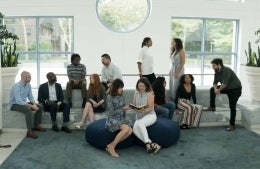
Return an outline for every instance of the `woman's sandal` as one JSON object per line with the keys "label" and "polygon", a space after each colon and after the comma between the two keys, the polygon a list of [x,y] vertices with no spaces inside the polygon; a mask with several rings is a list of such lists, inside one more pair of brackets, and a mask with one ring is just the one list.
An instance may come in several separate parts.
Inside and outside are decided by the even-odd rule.
{"label": "woman's sandal", "polygon": [[118,158],[119,157],[118,152],[117,154],[115,150],[111,150],[108,146],[105,148],[105,150],[110,156]]}
{"label": "woman's sandal", "polygon": [[10,145],[0,145],[0,148],[10,148],[12,146]]}
{"label": "woman's sandal", "polygon": [[237,128],[233,125],[230,125],[224,130],[228,131],[232,131],[236,129]]}
{"label": "woman's sandal", "polygon": [[148,154],[152,155],[158,152],[161,148],[161,146],[160,146],[156,143],[146,143],[149,144],[149,149],[147,146],[147,150]]}

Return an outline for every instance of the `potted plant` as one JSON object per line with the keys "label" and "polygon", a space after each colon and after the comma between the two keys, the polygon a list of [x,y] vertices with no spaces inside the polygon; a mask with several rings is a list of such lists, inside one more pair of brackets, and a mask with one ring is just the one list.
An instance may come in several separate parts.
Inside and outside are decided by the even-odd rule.
{"label": "potted plant", "polygon": [[[260,101],[260,61],[260,49],[258,44],[257,50],[256,52],[252,50],[251,42],[249,40],[248,45],[248,49],[244,51],[247,58],[247,62],[245,68],[244,68],[247,78],[247,82],[251,95],[251,99],[254,101]],[[260,41],[260,27],[255,33],[256,36],[257,34],[257,39],[255,42],[257,45]]]}
{"label": "potted plant", "polygon": [[8,101],[10,87],[14,84],[16,76],[19,70],[18,63],[18,58],[19,54],[16,51],[16,40],[18,40],[19,39],[17,35],[11,32],[9,32],[5,24],[3,19],[4,15],[0,12],[0,45],[1,65],[1,70],[3,98],[2,99],[2,103],[7,103]]}

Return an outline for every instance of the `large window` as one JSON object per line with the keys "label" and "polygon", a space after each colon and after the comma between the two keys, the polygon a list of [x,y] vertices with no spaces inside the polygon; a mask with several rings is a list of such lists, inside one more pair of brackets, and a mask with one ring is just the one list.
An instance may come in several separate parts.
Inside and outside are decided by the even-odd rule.
{"label": "large window", "polygon": [[237,55],[238,51],[237,48],[238,26],[238,20],[218,19],[194,18],[172,18],[172,37],[182,39],[184,47],[186,54],[185,73],[190,73],[195,74],[195,83],[200,86],[207,86],[212,85],[214,73],[210,63],[212,59],[217,57],[223,59],[225,65],[231,67],[235,72],[237,67]]}
{"label": "large window", "polygon": [[25,70],[30,72],[32,75],[32,79],[31,83],[34,88],[36,88],[42,83],[47,81],[46,76],[48,72],[52,71],[58,74],[66,74],[66,67],[70,62],[70,56],[74,49],[73,44],[73,17],[51,17],[46,17],[6,17],[4,20],[9,30],[17,34],[19,38],[17,45],[17,50],[19,54],[19,63],[20,71],[17,76],[16,81],[20,80],[20,73]]}

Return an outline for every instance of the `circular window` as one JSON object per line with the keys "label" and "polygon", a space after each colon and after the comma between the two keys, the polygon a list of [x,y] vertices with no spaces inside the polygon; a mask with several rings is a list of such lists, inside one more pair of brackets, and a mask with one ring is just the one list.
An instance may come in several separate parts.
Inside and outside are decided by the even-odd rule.
{"label": "circular window", "polygon": [[129,32],[138,29],[147,19],[150,13],[150,0],[97,0],[96,9],[98,17],[102,24],[109,29],[114,31],[121,32]]}

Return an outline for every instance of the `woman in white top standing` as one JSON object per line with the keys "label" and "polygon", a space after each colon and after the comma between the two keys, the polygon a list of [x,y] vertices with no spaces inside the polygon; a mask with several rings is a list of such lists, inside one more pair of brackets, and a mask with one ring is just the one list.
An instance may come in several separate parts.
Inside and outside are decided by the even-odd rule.
{"label": "woman in white top standing", "polygon": [[145,37],[143,40],[141,47],[143,47],[142,48],[139,54],[137,62],[138,66],[139,74],[140,77],[145,77],[150,81],[151,85],[156,78],[153,69],[153,57],[150,53],[149,49],[152,45],[152,39],[149,37]]}
{"label": "woman in white top standing", "polygon": [[174,100],[175,100],[176,94],[177,89],[180,83],[180,78],[184,73],[185,54],[185,52],[183,48],[183,44],[180,38],[174,38],[172,42],[171,53],[170,57],[172,65],[171,68],[169,76],[170,97]]}

